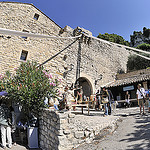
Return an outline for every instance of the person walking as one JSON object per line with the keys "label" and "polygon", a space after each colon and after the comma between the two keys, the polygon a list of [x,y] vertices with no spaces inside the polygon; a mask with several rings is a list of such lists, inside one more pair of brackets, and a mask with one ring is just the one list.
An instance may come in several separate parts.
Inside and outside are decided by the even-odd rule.
{"label": "person walking", "polygon": [[128,107],[129,109],[130,105],[130,95],[128,91],[126,91],[125,98],[126,103],[126,107]]}
{"label": "person walking", "polygon": [[112,106],[111,108],[112,102],[113,100],[114,102],[114,98],[112,93],[111,90],[107,89],[106,89],[108,92],[108,101],[109,99],[108,106],[108,114],[111,115],[112,111]]}
{"label": "person walking", "polygon": [[96,101],[95,110],[99,109],[97,110],[99,110],[100,106],[100,90],[97,90],[96,95]]}
{"label": "person walking", "polygon": [[103,87],[102,96],[102,101],[104,105],[105,112],[104,113],[104,117],[107,116],[108,116],[108,109],[109,97],[108,99],[109,95],[108,92],[105,87]]}
{"label": "person walking", "polygon": [[[144,115],[145,114],[144,109],[144,100],[146,96],[145,93],[145,89],[140,85],[142,84],[138,84],[137,87],[137,92],[136,92],[138,104],[140,108],[140,112],[141,116],[142,114]],[[143,114],[142,112],[142,107],[143,109]]]}
{"label": "person walking", "polygon": [[6,137],[8,142],[8,147],[10,148],[12,147],[12,143],[11,130],[11,122],[10,124],[11,120],[11,113],[8,107],[7,107],[5,102],[1,101],[0,104],[1,102],[0,107],[0,126],[1,134],[2,146],[5,150],[6,148]]}

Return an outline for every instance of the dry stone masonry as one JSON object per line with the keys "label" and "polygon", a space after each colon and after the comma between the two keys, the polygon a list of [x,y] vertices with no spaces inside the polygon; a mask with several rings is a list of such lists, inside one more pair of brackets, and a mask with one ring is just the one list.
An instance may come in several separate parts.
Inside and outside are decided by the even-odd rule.
{"label": "dry stone masonry", "polygon": [[53,110],[45,109],[41,115],[40,122],[40,130],[39,128],[40,134],[39,140],[40,142],[40,147],[44,150],[70,150],[77,147],[81,144],[86,143],[90,143],[95,137],[97,135],[105,128],[107,127],[111,127],[112,129],[110,130],[114,131],[116,122],[119,118],[116,116],[110,116],[102,119],[102,117],[96,116],[90,116],[76,115],[70,112],[71,111],[58,112]]}
{"label": "dry stone masonry", "polygon": [[[44,65],[47,69],[51,69],[53,73],[57,74],[62,78],[64,77],[61,75],[69,69],[69,65],[73,63],[74,67],[73,70],[67,73],[66,77],[64,79],[64,84],[70,85],[76,81],[79,77],[86,77],[90,81],[92,86],[93,92],[95,92],[95,87],[94,83],[101,73],[103,76],[102,80],[98,82],[97,88],[98,87],[114,80],[118,70],[122,70],[126,72],[126,65],[128,58],[129,54],[125,48],[119,47],[114,44],[108,42],[106,43],[96,38],[90,38],[86,36],[78,40],[73,44],[66,49],[65,48],[70,44],[74,42],[74,39],[42,39],[29,37],[25,38],[19,37],[18,36],[0,35],[0,62],[1,66],[0,68],[0,72],[4,72],[7,70],[13,71],[23,60],[20,59],[22,51],[25,51],[27,54],[27,60],[37,60],[40,64],[44,62],[60,51],[65,49],[62,53]],[[53,36],[59,36],[68,37],[83,33],[90,36],[93,34],[89,31],[78,27],[75,30],[67,26],[63,29],[38,9],[31,4],[18,3],[14,2],[0,2],[0,11],[1,15],[0,20],[0,28],[8,29],[33,33],[43,34]],[[35,14],[39,15],[38,19],[34,19]]]}

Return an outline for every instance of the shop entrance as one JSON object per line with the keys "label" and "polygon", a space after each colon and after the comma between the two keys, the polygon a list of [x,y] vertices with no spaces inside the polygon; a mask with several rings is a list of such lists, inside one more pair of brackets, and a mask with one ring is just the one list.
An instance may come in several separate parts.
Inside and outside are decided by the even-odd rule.
{"label": "shop entrance", "polygon": [[78,84],[80,88],[81,85],[82,87],[83,93],[83,97],[85,94],[86,97],[90,97],[90,96],[93,92],[92,86],[90,82],[87,78],[83,77],[81,77],[76,80],[75,85]]}

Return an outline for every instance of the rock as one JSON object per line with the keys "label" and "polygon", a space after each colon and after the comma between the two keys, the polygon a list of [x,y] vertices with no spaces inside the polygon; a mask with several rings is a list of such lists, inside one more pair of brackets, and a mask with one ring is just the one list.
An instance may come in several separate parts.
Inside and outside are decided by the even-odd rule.
{"label": "rock", "polygon": [[75,116],[76,115],[71,113],[69,114],[68,115],[69,118],[74,118]]}
{"label": "rock", "polygon": [[85,131],[84,133],[85,137],[89,137],[90,133],[89,131]]}
{"label": "rock", "polygon": [[65,130],[62,132],[66,135],[70,134],[70,130]]}
{"label": "rock", "polygon": [[75,138],[80,139],[84,137],[84,132],[82,131],[78,131],[76,132],[75,133]]}

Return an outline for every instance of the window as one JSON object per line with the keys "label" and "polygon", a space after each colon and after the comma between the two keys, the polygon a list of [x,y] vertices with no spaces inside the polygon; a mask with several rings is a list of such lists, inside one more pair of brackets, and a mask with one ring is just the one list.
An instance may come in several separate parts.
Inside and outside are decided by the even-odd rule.
{"label": "window", "polygon": [[28,51],[22,50],[22,51],[21,55],[20,60],[24,60],[25,61],[27,59]]}
{"label": "window", "polygon": [[[29,33],[29,31],[25,30],[22,31],[25,32]],[[26,40],[28,38],[23,36],[21,37],[24,38]]]}
{"label": "window", "polygon": [[35,13],[34,18],[36,20],[38,20],[39,16],[39,15]]}

